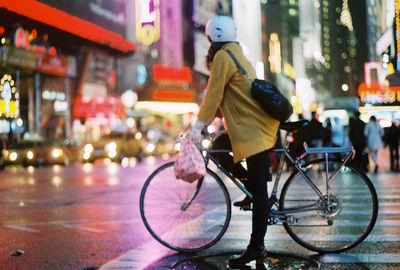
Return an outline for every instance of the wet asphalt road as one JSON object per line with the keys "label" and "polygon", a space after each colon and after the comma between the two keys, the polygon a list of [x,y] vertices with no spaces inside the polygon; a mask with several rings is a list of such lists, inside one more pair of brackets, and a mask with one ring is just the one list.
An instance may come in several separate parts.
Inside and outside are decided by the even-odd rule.
{"label": "wet asphalt road", "polygon": [[[33,168],[9,167],[0,173],[0,202],[1,220],[0,233],[1,237],[0,254],[0,269],[64,269],[94,269],[137,246],[149,236],[137,227],[142,227],[138,206],[140,190],[144,180],[148,174],[157,164],[153,166],[154,160],[147,159],[146,163],[137,164],[123,168],[116,164],[75,164],[65,168],[58,166]],[[14,252],[19,249],[25,253],[18,256],[10,256],[10,252]]]}
{"label": "wet asphalt road", "polygon": [[[239,252],[246,247],[250,226],[250,213],[234,209],[230,226],[222,240],[208,250],[195,255],[178,254],[162,246],[151,237],[145,229],[140,218],[138,205],[140,190],[147,176],[165,160],[148,158],[143,163],[135,164],[134,160],[126,167],[111,163],[75,164],[65,168],[60,166],[32,168],[10,167],[0,173],[0,197],[1,219],[0,234],[3,242],[0,248],[0,269],[167,269],[173,266],[177,269],[227,269],[226,261],[231,255]],[[320,256],[306,250],[289,239],[281,241],[266,241],[267,250],[271,251],[266,269],[400,269],[399,241],[400,229],[400,174],[382,172],[377,175],[371,175],[379,194],[381,206],[377,225],[367,240],[361,245],[344,254]],[[241,196],[233,186],[228,185],[233,201]],[[256,269],[255,265],[250,265],[247,269]],[[24,254],[19,254],[16,250],[21,250]]]}

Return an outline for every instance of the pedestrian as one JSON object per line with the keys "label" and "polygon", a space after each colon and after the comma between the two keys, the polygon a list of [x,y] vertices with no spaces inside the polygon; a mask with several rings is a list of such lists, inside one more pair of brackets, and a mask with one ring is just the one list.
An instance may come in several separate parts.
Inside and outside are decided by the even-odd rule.
{"label": "pedestrian", "polygon": [[377,173],[378,169],[378,150],[383,147],[382,137],[384,134],[384,132],[380,125],[376,120],[376,116],[371,116],[369,121],[366,125],[364,131],[364,135],[366,136],[367,140],[367,146],[372,159],[375,165],[374,172]]}
{"label": "pedestrian", "polygon": [[365,150],[366,144],[366,138],[364,134],[365,123],[360,119],[360,113],[357,109],[353,114],[349,121],[349,139],[353,146],[355,151],[355,155],[353,161],[354,165],[358,167],[364,171],[368,171],[368,155]]}
{"label": "pedestrian", "polygon": [[331,147],[332,145],[332,126],[330,118],[326,118],[325,123],[324,121],[324,126],[322,138],[322,142],[324,147]]}
{"label": "pedestrian", "polygon": [[391,171],[399,171],[399,146],[400,132],[400,128],[396,125],[395,121],[392,121],[391,127],[385,128],[384,137],[385,145],[386,143],[389,147],[390,155],[390,163]]}
{"label": "pedestrian", "polygon": [[344,128],[340,121],[340,118],[335,116],[333,119],[332,130],[332,135],[331,142],[333,147],[340,147],[344,145]]}
{"label": "pedestrian", "polygon": [[258,263],[264,260],[265,254],[264,239],[267,228],[267,220],[269,215],[268,202],[267,179],[269,175],[269,151],[275,144],[279,122],[268,115],[252,97],[250,93],[251,84],[238,68],[235,63],[227,52],[229,50],[248,73],[251,78],[256,78],[256,73],[251,64],[246,58],[240,45],[236,40],[236,24],[232,18],[225,16],[216,16],[207,22],[206,29],[206,34],[211,44],[206,57],[205,65],[210,71],[207,90],[197,116],[197,120],[189,134],[189,138],[197,144],[201,139],[200,131],[215,118],[216,113],[219,107],[224,117],[230,142],[232,147],[234,164],[246,158],[248,181],[251,187],[253,208],[252,215],[252,231],[249,244],[242,254],[229,260],[229,265],[243,265],[254,260]]}
{"label": "pedestrian", "polygon": [[313,112],[311,113],[312,117],[308,125],[306,126],[309,130],[310,141],[311,147],[322,147],[323,126],[323,125],[316,117],[316,112]]}

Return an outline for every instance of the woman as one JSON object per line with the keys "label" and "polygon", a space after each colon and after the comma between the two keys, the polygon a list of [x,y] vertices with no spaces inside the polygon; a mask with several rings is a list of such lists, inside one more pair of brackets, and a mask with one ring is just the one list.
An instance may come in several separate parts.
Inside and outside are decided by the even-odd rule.
{"label": "woman", "polygon": [[224,16],[217,16],[208,21],[206,28],[206,34],[211,43],[206,60],[206,66],[210,71],[206,95],[198,113],[198,119],[189,135],[192,141],[199,143],[201,139],[200,131],[215,118],[216,113],[220,109],[223,114],[231,143],[235,164],[246,158],[248,173],[248,180],[251,187],[250,191],[253,195],[252,232],[248,248],[239,256],[228,261],[232,265],[242,265],[254,260],[258,262],[263,261],[265,254],[264,239],[267,227],[268,206],[267,180],[269,172],[269,163],[268,150],[274,146],[279,123],[280,122],[268,116],[250,95],[251,84],[238,68],[226,50],[231,51],[252,79],[256,77],[254,69],[251,64],[245,57],[240,46],[236,41],[236,25],[232,18]]}
{"label": "woman", "polygon": [[366,125],[364,129],[364,135],[366,136],[367,140],[367,146],[369,150],[372,159],[375,165],[375,167],[374,172],[377,173],[378,169],[378,150],[383,147],[382,137],[384,134],[384,132],[380,125],[376,120],[376,116],[371,116],[369,121]]}

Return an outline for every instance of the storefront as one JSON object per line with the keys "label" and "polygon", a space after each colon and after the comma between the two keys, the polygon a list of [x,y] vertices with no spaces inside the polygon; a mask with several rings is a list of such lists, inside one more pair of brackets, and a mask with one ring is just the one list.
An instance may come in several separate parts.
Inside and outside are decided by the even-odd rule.
{"label": "storefront", "polygon": [[15,99],[16,108],[14,113],[2,114],[0,119],[8,121],[0,123],[0,133],[7,133],[10,140],[21,140],[25,132],[40,134],[43,140],[51,141],[73,137],[72,121],[81,116],[74,116],[73,108],[77,97],[107,97],[119,94],[117,87],[117,58],[133,51],[135,45],[124,39],[126,28],[125,1],[110,0],[105,3],[90,0],[83,2],[76,0],[62,0],[58,1],[38,0],[20,0],[8,1],[0,0],[0,70],[1,76],[11,76],[15,86],[15,96],[10,99]]}
{"label": "storefront", "polygon": [[[42,134],[44,140],[54,140],[58,138],[63,138],[67,135],[64,123],[69,116],[67,97],[70,91],[70,80],[76,76],[76,57],[63,55],[60,49],[51,45],[52,35],[22,21],[17,24],[13,20],[1,21],[1,40],[0,55],[1,59],[0,72],[3,78],[7,77],[11,79],[8,83],[14,82],[11,91],[11,99],[3,92],[2,97],[5,104],[10,103],[8,113],[2,113],[2,121],[9,121],[11,127],[0,131],[0,133],[6,133],[10,142],[21,140],[25,132]],[[3,90],[7,89],[7,80],[4,80]],[[13,99],[18,106],[11,106]],[[16,125],[12,119],[16,119]]]}

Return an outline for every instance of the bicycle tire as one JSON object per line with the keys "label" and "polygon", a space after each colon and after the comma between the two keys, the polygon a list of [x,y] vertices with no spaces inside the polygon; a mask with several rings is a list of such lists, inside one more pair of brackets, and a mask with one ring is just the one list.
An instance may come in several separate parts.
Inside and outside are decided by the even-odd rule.
{"label": "bicycle tire", "polygon": [[[156,169],[147,179],[142,189],[140,197],[140,213],[145,226],[150,233],[158,242],[171,249],[181,252],[197,252],[208,248],[217,243],[227,230],[231,217],[231,202],[229,194],[226,187],[218,175],[207,168],[207,172],[206,176],[192,184],[176,179],[173,170],[174,162],[169,162]],[[182,210],[183,205],[191,199],[196,191],[196,187],[201,184],[200,189],[190,205],[186,210]]]}
{"label": "bicycle tire", "polygon": [[[346,164],[340,170],[338,174],[331,182],[330,187],[330,191],[332,203],[330,209],[322,209],[323,202],[317,194],[300,174],[298,171],[293,172],[283,186],[279,203],[279,210],[284,211],[296,206],[307,205],[314,202],[319,202],[318,209],[311,210],[306,212],[292,213],[293,219],[289,221],[282,222],[288,234],[298,243],[307,249],[321,253],[336,253],[346,251],[360,244],[371,232],[375,224],[378,213],[378,200],[375,188],[368,176],[350,164]],[[320,190],[326,198],[325,163],[325,159],[319,159],[310,162],[305,165],[305,173]],[[328,166],[330,174],[343,163],[338,160],[329,160]]]}

